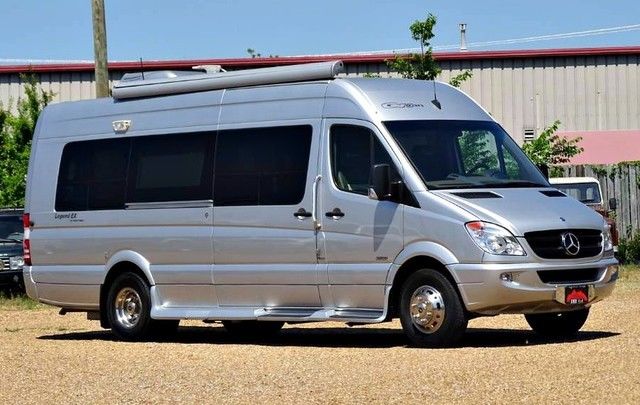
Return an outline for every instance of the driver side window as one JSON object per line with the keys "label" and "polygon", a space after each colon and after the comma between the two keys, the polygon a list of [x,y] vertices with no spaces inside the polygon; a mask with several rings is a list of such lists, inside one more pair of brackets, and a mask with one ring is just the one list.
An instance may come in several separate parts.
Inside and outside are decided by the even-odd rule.
{"label": "driver side window", "polygon": [[389,164],[391,169],[391,182],[399,182],[401,178],[391,158],[373,132],[367,128],[353,125],[333,125],[330,132],[331,166],[333,181],[337,188],[343,191],[368,196],[368,190],[371,183],[371,171],[374,164]]}

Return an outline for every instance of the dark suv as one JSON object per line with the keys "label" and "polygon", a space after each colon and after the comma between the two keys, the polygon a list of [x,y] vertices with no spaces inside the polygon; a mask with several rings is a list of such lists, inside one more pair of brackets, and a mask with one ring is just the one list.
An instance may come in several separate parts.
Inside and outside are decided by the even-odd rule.
{"label": "dark suv", "polygon": [[0,211],[0,290],[22,290],[24,287],[23,275],[22,275],[24,263],[23,256],[23,245],[22,245],[24,230],[22,218],[23,210],[13,209],[4,209]]}

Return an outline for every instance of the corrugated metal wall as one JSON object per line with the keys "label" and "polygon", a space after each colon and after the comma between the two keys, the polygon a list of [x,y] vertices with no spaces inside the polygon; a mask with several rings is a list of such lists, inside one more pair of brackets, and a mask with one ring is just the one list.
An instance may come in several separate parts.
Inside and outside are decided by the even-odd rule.
{"label": "corrugated metal wall", "polygon": [[[93,72],[62,72],[60,73],[39,73],[35,74],[39,81],[44,91],[50,92],[54,92],[54,102],[69,101],[94,98],[95,96],[94,76]],[[10,105],[14,106],[18,98],[24,96],[24,86],[19,74],[6,74],[0,73],[0,102],[4,106]],[[110,81],[119,80],[123,72],[112,72],[110,75]]]}
{"label": "corrugated metal wall", "polygon": [[[525,129],[532,129],[536,134],[558,118],[562,123],[561,130],[607,130],[640,129],[640,55],[623,55],[619,56],[599,56],[480,59],[439,62],[443,70],[440,80],[447,81],[451,77],[469,68],[474,76],[460,87],[477,101],[495,117],[516,140],[522,142]],[[75,100],[94,97],[93,72],[44,73],[38,75],[44,89],[55,93],[55,101]],[[22,94],[22,86],[18,74],[0,74],[0,101],[5,105]],[[385,63],[368,63],[364,64],[346,64],[346,75],[378,74],[389,76]],[[118,80],[123,72],[113,72],[110,79]]]}

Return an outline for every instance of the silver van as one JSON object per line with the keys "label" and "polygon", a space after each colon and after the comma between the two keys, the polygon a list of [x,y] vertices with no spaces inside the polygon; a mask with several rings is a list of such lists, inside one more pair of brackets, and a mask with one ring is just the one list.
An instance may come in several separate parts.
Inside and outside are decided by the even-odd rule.
{"label": "silver van", "polygon": [[586,321],[590,306],[611,294],[619,274],[607,225],[599,214],[555,189],[493,118],[466,94],[444,83],[425,81],[338,77],[343,63],[335,62],[220,73],[157,72],[143,77],[128,76],[114,86],[112,98],[48,105],[37,124],[29,167],[25,213],[24,276],[29,297],[62,308],[61,313],[81,310],[123,339],[137,340],[155,333],[175,331],[181,318],[222,322],[230,332],[252,336],[277,332],[285,322],[338,321],[353,324],[377,323],[399,318],[409,340],[416,346],[443,346],[457,343],[471,318],[508,313],[524,314],[534,331],[551,337],[575,334]]}

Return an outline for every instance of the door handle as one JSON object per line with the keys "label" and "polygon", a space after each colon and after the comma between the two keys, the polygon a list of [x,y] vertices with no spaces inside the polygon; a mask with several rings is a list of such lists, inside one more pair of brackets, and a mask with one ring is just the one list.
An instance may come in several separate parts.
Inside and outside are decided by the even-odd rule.
{"label": "door handle", "polygon": [[338,208],[334,208],[333,210],[325,213],[325,216],[331,218],[335,220],[339,220],[340,218],[344,217],[345,213],[343,212]]}
{"label": "door handle", "polygon": [[293,216],[300,220],[302,220],[306,218],[310,218],[312,215],[312,213],[307,211],[303,208],[300,208],[299,210],[293,213]]}

